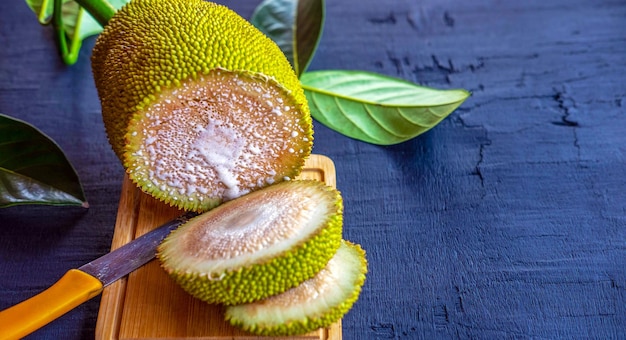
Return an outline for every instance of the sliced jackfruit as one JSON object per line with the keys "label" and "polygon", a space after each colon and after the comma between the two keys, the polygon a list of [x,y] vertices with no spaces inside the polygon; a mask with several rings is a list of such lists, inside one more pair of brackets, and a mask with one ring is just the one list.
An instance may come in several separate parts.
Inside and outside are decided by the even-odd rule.
{"label": "sliced jackfruit", "polygon": [[225,317],[231,324],[244,330],[258,335],[281,336],[289,336],[307,333],[322,327],[327,327],[340,319],[353,305],[358,298],[365,280],[367,265],[364,252],[360,246],[344,241],[333,258],[328,262],[327,266],[314,277],[306,281],[300,285],[283,293],[257,302],[227,307],[225,311]]}
{"label": "sliced jackfruit", "polygon": [[341,243],[343,202],[338,191],[317,181],[304,181],[288,181],[273,185],[230,201],[192,219],[170,234],[158,247],[157,256],[163,267],[178,284],[190,294],[209,303],[220,303],[228,305],[252,302],[283,292],[312,277],[326,265]]}
{"label": "sliced jackfruit", "polygon": [[187,210],[205,211],[225,201],[298,175],[312,148],[312,122],[304,93],[289,63],[277,45],[244,19],[224,6],[200,0],[132,0],[117,12],[98,37],[92,55],[92,68],[95,82],[101,102],[103,119],[110,143],[133,181],[146,192],[167,203]]}

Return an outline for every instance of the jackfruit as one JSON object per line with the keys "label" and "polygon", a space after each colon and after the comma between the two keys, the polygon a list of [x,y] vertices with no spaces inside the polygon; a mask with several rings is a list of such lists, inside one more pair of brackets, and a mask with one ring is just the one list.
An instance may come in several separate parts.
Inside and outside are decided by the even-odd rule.
{"label": "jackfruit", "polygon": [[157,257],[165,271],[185,290],[193,296],[209,303],[219,303],[227,305],[247,303],[278,294],[307,280],[324,268],[341,243],[343,205],[340,193],[335,189],[313,180],[295,180],[275,184],[227,202],[190,220],[167,236],[157,249]]}
{"label": "jackfruit", "polygon": [[361,247],[347,241],[343,241],[336,254],[317,275],[298,286],[278,295],[257,302],[227,307],[225,311],[225,317],[232,325],[254,334],[268,336],[291,336],[307,333],[322,327],[327,327],[340,319],[343,315],[349,311],[359,296],[364,283],[367,270],[367,263],[364,252]]}
{"label": "jackfruit", "polygon": [[144,191],[165,202],[186,210],[206,211],[223,202],[275,183],[297,176],[311,151],[313,136],[311,115],[302,88],[289,62],[276,44],[239,15],[224,6],[200,0],[132,0],[117,12],[98,37],[92,53],[92,70],[102,109],[103,120],[109,140],[131,179]]}

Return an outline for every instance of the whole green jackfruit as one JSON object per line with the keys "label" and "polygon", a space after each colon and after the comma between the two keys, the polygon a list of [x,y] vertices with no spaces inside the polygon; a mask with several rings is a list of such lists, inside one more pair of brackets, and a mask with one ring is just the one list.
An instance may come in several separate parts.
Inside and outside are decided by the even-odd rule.
{"label": "whole green jackfruit", "polygon": [[288,181],[276,184],[227,202],[190,220],[170,234],[158,247],[157,256],[166,272],[185,290],[193,296],[209,303],[219,303],[229,305],[252,302],[278,294],[301,283],[317,274],[336,252],[341,242],[343,208],[340,192],[317,181]]}
{"label": "whole green jackfruit", "polygon": [[319,328],[327,327],[339,320],[343,315],[349,311],[360,295],[367,271],[367,263],[364,252],[360,246],[347,241],[343,241],[337,252],[324,268],[316,276],[285,292],[257,302],[227,307],[225,311],[226,320],[236,327],[258,335],[273,336],[290,336],[308,333]]}
{"label": "whole green jackfruit", "polygon": [[274,183],[297,176],[312,148],[312,122],[305,96],[298,79],[285,56],[276,44],[236,13],[223,6],[200,0],[132,0],[117,12],[98,37],[92,55],[92,69],[102,108],[103,121],[112,147],[132,180],[144,191],[167,203],[187,210],[206,211],[221,203]]}

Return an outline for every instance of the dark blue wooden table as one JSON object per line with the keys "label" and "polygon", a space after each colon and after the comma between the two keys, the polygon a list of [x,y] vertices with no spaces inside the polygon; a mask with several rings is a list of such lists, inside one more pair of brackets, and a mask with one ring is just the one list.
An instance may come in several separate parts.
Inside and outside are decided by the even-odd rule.
{"label": "dark blue wooden table", "polygon": [[[311,69],[356,69],[376,72],[439,88],[467,88],[474,95],[439,126],[414,140],[385,148],[349,139],[316,123],[314,152],[332,157],[337,169],[337,182],[345,201],[345,238],[362,244],[368,253],[370,271],[363,293],[343,323],[344,339],[429,338],[599,338],[626,338],[626,3],[622,0],[489,1],[413,0],[328,0],[325,33]],[[51,29],[39,26],[23,0],[0,1],[0,112],[31,122],[55,139],[67,154],[82,179],[91,208],[17,207],[0,210],[0,310],[32,296],[56,281],[67,269],[76,267],[109,251],[123,172],[106,140],[88,58],[95,39],[86,41],[77,65],[65,67],[57,56]],[[97,297],[32,335],[30,339],[93,339],[99,301]],[[223,1],[247,18],[258,2]]]}

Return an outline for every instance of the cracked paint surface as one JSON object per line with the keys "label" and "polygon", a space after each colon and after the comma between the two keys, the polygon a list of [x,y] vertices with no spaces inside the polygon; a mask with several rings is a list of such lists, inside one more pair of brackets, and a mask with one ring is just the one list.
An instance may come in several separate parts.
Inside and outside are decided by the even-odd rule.
{"label": "cracked paint surface", "polygon": [[[467,88],[473,94],[457,111],[432,130],[413,141],[383,149],[360,143],[348,143],[340,149],[316,139],[317,152],[332,153],[346,162],[338,162],[338,182],[343,184],[347,216],[355,216],[346,229],[347,237],[365,235],[379,241],[368,243],[374,264],[364,298],[377,308],[366,307],[359,315],[349,314],[346,319],[364,317],[372,325],[366,329],[344,327],[344,334],[356,338],[509,338],[616,337],[616,325],[626,325],[626,208],[625,183],[626,161],[625,63],[616,56],[626,54],[623,22],[616,13],[626,13],[624,4],[608,1],[506,2],[404,1],[390,11],[387,4],[371,1],[345,19],[351,24],[340,24],[352,43],[338,42],[339,37],[325,37],[312,66],[371,70],[438,88]],[[385,43],[354,59],[351,45],[367,45],[371,36]],[[373,204],[380,207],[375,219],[358,218]],[[390,294],[379,287],[393,286],[398,292]],[[370,171],[383,166],[385,173]],[[346,177],[358,173],[357,180]],[[376,267],[377,259],[385,264]]]}

